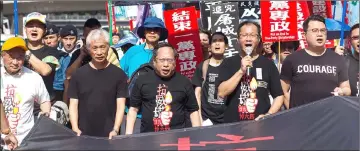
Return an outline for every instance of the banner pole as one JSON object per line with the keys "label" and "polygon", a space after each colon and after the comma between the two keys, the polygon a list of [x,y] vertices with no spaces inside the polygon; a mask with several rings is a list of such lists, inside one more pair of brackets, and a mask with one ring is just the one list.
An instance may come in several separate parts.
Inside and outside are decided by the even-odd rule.
{"label": "banner pole", "polygon": [[109,21],[109,31],[110,41],[109,42],[111,47],[112,45],[112,31],[113,33],[112,28],[113,25],[112,20],[112,0],[108,0],[108,4],[107,8],[108,6]]}
{"label": "banner pole", "polygon": [[344,46],[344,28],[345,22],[346,12],[347,6],[347,2],[348,1],[344,0],[342,14],[342,23],[341,27],[340,40],[340,46]]}
{"label": "banner pole", "polygon": [[279,39],[278,46],[278,67],[279,73],[281,71],[280,66],[280,59],[281,61],[280,56],[280,45],[281,43]]}
{"label": "banner pole", "polygon": [[14,33],[16,37],[18,34],[18,11],[17,0],[14,0],[13,6],[14,8],[13,7],[14,19]]}

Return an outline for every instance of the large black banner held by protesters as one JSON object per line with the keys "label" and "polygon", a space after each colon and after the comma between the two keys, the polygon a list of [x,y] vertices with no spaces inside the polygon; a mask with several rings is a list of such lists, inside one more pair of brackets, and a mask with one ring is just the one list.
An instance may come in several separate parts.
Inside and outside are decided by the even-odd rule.
{"label": "large black banner held by protesters", "polygon": [[130,136],[119,136],[112,140],[105,138],[100,138],[85,136],[76,136],[74,132],[56,123],[50,119],[45,117],[41,117],[20,146],[19,150],[98,150],[188,150],[192,149],[211,150],[239,150],[243,149],[254,150],[359,150],[359,98],[353,97],[331,97],[313,103],[295,108],[279,113],[270,116],[265,119],[258,121],[249,121],[230,124],[226,124],[207,127],[193,128],[156,133],[137,134]]}
{"label": "large black banner held by protesters", "polygon": [[237,29],[239,25],[239,14],[238,3],[234,2],[230,2],[232,3],[229,3],[213,5],[209,8],[211,8],[210,12],[211,20],[212,27],[211,28],[213,33],[216,32],[220,32],[224,33],[227,37],[229,42],[228,47],[225,52],[225,57],[229,57],[233,56],[239,52],[239,45],[237,42]]}

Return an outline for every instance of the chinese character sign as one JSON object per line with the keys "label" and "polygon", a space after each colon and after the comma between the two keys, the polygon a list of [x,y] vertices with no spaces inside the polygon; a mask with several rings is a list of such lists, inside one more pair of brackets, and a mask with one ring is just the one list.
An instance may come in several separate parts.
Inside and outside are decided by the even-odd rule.
{"label": "chinese character sign", "polygon": [[331,3],[332,2],[328,0],[324,1],[326,0],[317,0],[313,1],[309,1],[307,2],[308,4],[309,10],[311,15],[312,14],[315,14],[323,16],[325,18],[332,18]]}
{"label": "chinese character sign", "polygon": [[210,30],[211,28],[211,22],[210,11],[210,7],[214,5],[221,4],[221,1],[217,1],[213,2],[200,2],[200,8],[201,16],[202,28],[205,29]]}
{"label": "chinese character sign", "polygon": [[172,46],[174,46],[178,53],[178,57],[176,63],[176,70],[186,77],[191,78],[195,71],[196,67],[202,60],[202,52],[200,40],[199,36],[199,32],[196,13],[195,7],[187,7],[185,8],[170,10],[164,12],[165,25],[169,32],[168,41]]}
{"label": "chinese character sign", "polygon": [[210,15],[211,15],[212,32],[223,32],[227,37],[229,41],[229,46],[227,50],[225,50],[225,57],[229,57],[233,56],[238,53],[239,47],[237,43],[237,29],[239,25],[239,14],[238,3],[235,3],[231,2],[233,3],[220,4],[211,6],[211,11]]}
{"label": "chinese character sign", "polygon": [[[296,1],[262,1],[260,2],[261,10],[261,24],[263,28],[262,29],[262,40],[266,42],[271,41],[293,41],[298,40],[297,25],[297,5]],[[268,27],[269,28],[264,28],[264,27]]]}
{"label": "chinese character sign", "polygon": [[238,2],[239,12],[239,16],[240,20],[257,20],[261,19],[260,3],[259,0],[255,1],[240,1]]}
{"label": "chinese character sign", "polygon": [[310,14],[309,11],[308,6],[306,1],[297,1],[297,19],[298,27],[297,25],[298,31],[298,37],[300,45],[299,49],[300,48],[303,49],[307,47],[307,45],[303,28],[303,22],[304,22],[306,18],[308,18]]}

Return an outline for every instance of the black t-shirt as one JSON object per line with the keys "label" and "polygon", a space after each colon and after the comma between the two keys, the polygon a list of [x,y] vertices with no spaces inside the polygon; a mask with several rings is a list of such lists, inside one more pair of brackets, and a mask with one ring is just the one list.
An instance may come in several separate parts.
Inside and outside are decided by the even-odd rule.
{"label": "black t-shirt", "polygon": [[127,83],[127,77],[121,69],[110,63],[109,66],[104,69],[97,70],[91,67],[90,64],[85,65],[76,70],[71,79],[70,82],[68,93],[69,98],[78,99],[79,104],[78,105],[79,128],[82,132],[82,134],[86,135],[102,137],[107,137],[108,135],[113,129],[116,113],[116,98],[125,98],[128,96]]}
{"label": "black t-shirt", "polygon": [[206,78],[204,85],[202,88],[203,78],[203,72],[202,70],[204,62],[201,62],[197,68],[196,67],[195,73],[192,79],[192,83],[197,87],[202,87],[201,92],[201,112],[203,120],[209,119],[215,124],[223,123],[224,112],[226,108],[226,107],[225,103],[223,99],[217,97],[218,89],[219,84],[220,84],[218,79],[221,67],[221,65],[215,67],[209,64],[208,66]]}
{"label": "black t-shirt", "polygon": [[346,56],[346,61],[348,68],[348,73],[349,79],[351,90],[351,96],[359,96],[359,60],[357,60],[352,54]]}
{"label": "black t-shirt", "polygon": [[[191,113],[199,109],[196,99],[193,87],[189,79],[182,75],[178,73],[176,73],[171,77],[167,79],[160,78],[154,71],[139,76],[132,90],[130,102],[130,107],[142,108],[141,132],[154,132],[175,129],[185,128],[185,111]],[[173,114],[169,124],[162,122],[161,117],[162,113],[168,113]]]}
{"label": "black t-shirt", "polygon": [[[54,100],[55,95],[53,87],[53,83],[55,76],[54,78],[56,71],[57,67],[59,67],[59,61],[60,55],[61,53],[54,47],[50,47],[45,45],[41,48],[37,50],[30,50],[33,55],[35,56],[40,60],[46,63],[50,66],[52,70],[50,74],[46,76],[42,76],[44,83],[48,92],[50,96],[50,100],[52,101],[52,105],[56,100]],[[40,106],[37,104],[35,104],[34,107],[34,114],[37,115],[40,111]],[[26,67],[30,69],[35,71],[31,65],[27,62],[23,65]]]}
{"label": "black t-shirt", "polygon": [[295,107],[315,101],[331,96],[334,89],[339,86],[341,82],[348,80],[348,73],[344,57],[337,54],[334,51],[328,50],[321,56],[312,56],[308,54],[305,50],[301,50],[293,53],[287,57],[284,61],[282,65],[281,75],[281,79],[284,80],[289,81],[291,89],[290,94],[290,108]]}
{"label": "black t-shirt", "polygon": [[[269,95],[269,91],[273,98],[283,95],[283,92],[281,87],[279,74],[278,70],[275,65],[272,61],[263,56],[259,56],[258,58],[253,61],[253,66],[250,71],[250,77],[247,77],[245,73],[244,75],[234,91],[234,92],[227,96],[226,100],[227,108],[224,115],[224,122],[228,123],[231,122],[235,122],[245,120],[254,120],[258,115],[267,113],[271,106]],[[241,66],[241,57],[238,55],[226,59],[222,62],[219,78],[220,83],[225,81],[231,78],[236,72],[240,70]],[[255,83],[257,87],[253,93],[250,87],[250,82],[254,77]],[[250,98],[250,93],[256,94],[256,98]]]}

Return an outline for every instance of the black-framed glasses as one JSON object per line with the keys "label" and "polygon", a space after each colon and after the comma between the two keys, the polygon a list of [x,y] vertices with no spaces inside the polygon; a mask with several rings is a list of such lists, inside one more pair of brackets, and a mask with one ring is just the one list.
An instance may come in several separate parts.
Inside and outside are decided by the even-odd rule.
{"label": "black-framed glasses", "polygon": [[240,38],[244,38],[248,37],[253,39],[258,37],[260,35],[256,34],[240,34]]}
{"label": "black-framed glasses", "polygon": [[322,34],[326,34],[327,33],[327,29],[325,28],[320,29],[316,28],[311,29],[307,30],[310,31],[313,33],[319,33],[320,32]]}
{"label": "black-framed glasses", "polygon": [[359,40],[359,35],[355,36],[351,36],[351,40]]}

